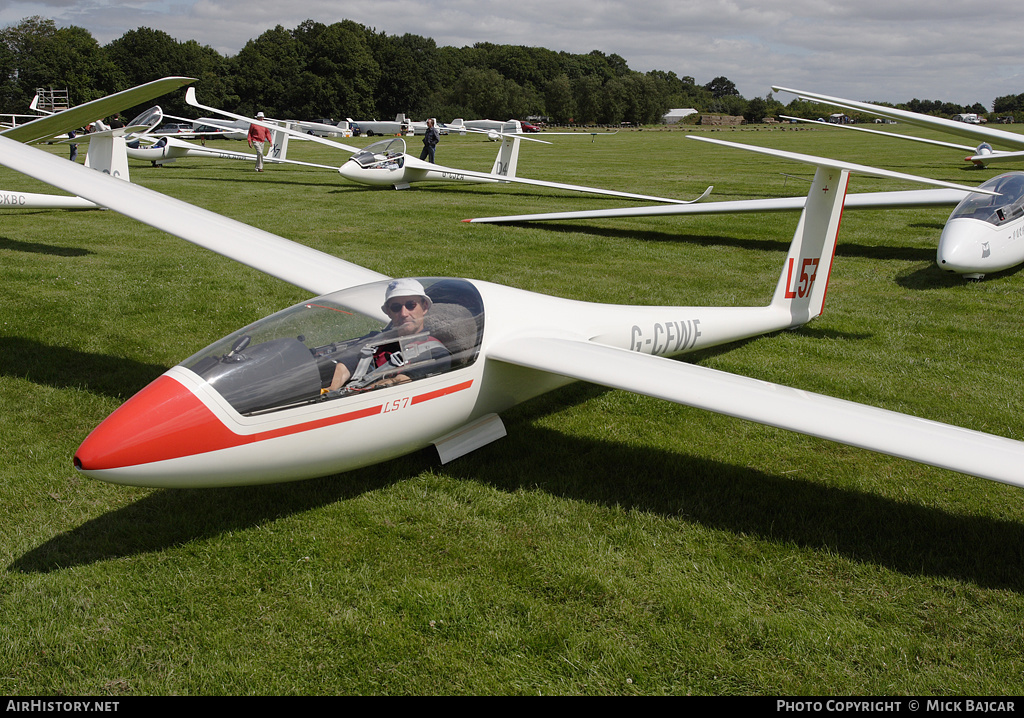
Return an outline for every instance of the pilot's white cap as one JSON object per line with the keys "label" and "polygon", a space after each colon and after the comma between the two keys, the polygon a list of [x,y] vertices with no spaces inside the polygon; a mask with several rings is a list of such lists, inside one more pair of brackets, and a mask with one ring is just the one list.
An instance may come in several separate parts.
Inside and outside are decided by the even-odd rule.
{"label": "pilot's white cap", "polygon": [[256,114],[256,118],[258,119],[265,118],[265,116],[263,112],[261,111]]}
{"label": "pilot's white cap", "polygon": [[397,296],[421,296],[425,301],[428,310],[432,304],[431,299],[427,295],[422,285],[418,280],[410,278],[402,278],[393,280],[389,283],[386,291],[384,303],[386,305],[391,298]]}

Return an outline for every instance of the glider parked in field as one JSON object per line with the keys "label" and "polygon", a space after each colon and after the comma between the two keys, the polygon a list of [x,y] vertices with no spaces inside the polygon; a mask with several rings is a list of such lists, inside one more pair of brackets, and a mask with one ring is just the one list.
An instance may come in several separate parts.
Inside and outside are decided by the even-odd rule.
{"label": "glider parked in field", "polygon": [[[846,209],[897,209],[954,206],[940,236],[936,253],[936,263],[939,268],[972,279],[980,279],[989,274],[1009,269],[1024,263],[1024,172],[1008,172],[988,180],[973,191],[962,188],[954,188],[849,194],[846,199]],[[803,210],[806,196],[711,202],[682,206],[639,206],[613,209],[572,211],[476,218],[464,220],[469,223],[514,223],[646,216],[695,215],[773,212]]]}
{"label": "glider parked in field", "polygon": [[[541,141],[515,135],[504,137],[490,173],[452,168],[424,161],[407,153],[404,139],[396,137],[379,141],[364,148],[355,147],[280,127],[272,122],[251,121],[256,124],[290,134],[297,134],[303,137],[353,154],[338,170],[343,177],[357,183],[373,186],[407,189],[415,182],[450,182],[475,184],[484,183],[506,184],[513,183],[648,201],[676,204],[687,204],[701,200],[710,192],[710,188],[696,200],[681,200],[561,183],[523,178],[516,175],[520,140]],[[193,87],[186,90],[186,102],[192,106],[236,120],[245,119],[238,115],[199,104]]]}
{"label": "glider parked in field", "polygon": [[[964,159],[979,166],[986,166],[991,163],[1020,160],[1024,158],[1024,135],[956,120],[936,117],[864,102],[850,100],[788,88],[773,86],[773,91],[793,94],[803,99],[899,121],[931,129],[981,142],[976,148],[955,146],[973,153]],[[993,146],[1009,147],[1013,151],[997,150]]]}
{"label": "glider parked in field", "polygon": [[[496,141],[507,135],[522,135],[526,133],[522,123],[518,120],[509,120],[504,122],[489,120],[474,120],[466,121],[461,118],[457,118],[446,125],[442,125],[442,131],[457,132],[464,135],[468,132],[475,132],[486,134],[491,141]],[[599,135],[613,135],[617,132],[579,130],[570,132],[543,132],[544,136],[558,135],[581,136],[591,136],[593,142]]]}
{"label": "glider parked in field", "polygon": [[[44,142],[67,133],[72,130],[92,124],[103,118],[148,101],[193,82],[193,78],[169,77],[142,85],[58,112],[49,114],[26,123],[0,131],[0,135],[17,142],[28,143]],[[87,167],[125,180],[129,180],[124,133],[143,127],[129,127],[111,130],[107,129],[78,137],[75,141],[90,143],[85,162]],[[68,197],[20,192],[0,191],[0,207],[27,209],[92,209],[98,206],[94,203],[80,197]]]}
{"label": "glider parked in field", "polygon": [[[583,380],[779,427],[1023,487],[1024,443],[665,358],[803,324],[822,312],[849,173],[861,167],[792,153],[774,153],[817,166],[813,183],[770,304],[762,307],[648,307],[598,304],[544,295],[481,281],[445,277],[393,280],[381,274],[136,185],[125,185],[0,137],[0,163],[321,295],[244,327],[166,372],[119,408],[84,440],[74,462],[84,475],[116,483],[160,487],[204,487],[278,482],[332,474],[384,461],[434,444],[447,462],[505,435],[498,412],[574,380]],[[348,384],[335,385],[338,369],[349,358],[360,361]],[[374,361],[384,347],[391,353],[381,366]],[[409,336],[409,326],[424,334]]]}
{"label": "glider parked in field", "polygon": [[[201,146],[172,135],[157,135],[147,131],[133,134],[127,142],[126,155],[132,159],[150,162],[154,166],[160,166],[184,158],[201,158],[222,159],[253,162],[257,157],[253,154]],[[289,135],[279,131],[272,131],[270,146],[264,159],[269,164],[291,164],[329,169],[334,167],[286,159]],[[132,124],[146,124],[154,126],[166,118],[159,106],[155,106],[135,119]],[[206,125],[222,136],[234,130],[233,126],[219,123],[214,120],[206,120]]]}

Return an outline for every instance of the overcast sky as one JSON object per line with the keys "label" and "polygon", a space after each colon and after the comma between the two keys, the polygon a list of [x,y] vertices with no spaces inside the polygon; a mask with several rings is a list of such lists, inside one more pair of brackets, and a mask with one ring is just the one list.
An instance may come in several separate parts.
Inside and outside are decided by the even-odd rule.
{"label": "overcast sky", "polygon": [[[990,106],[997,96],[1024,93],[1024,54],[1021,50],[1023,9],[1019,0],[990,0],[984,3],[959,0],[789,0],[769,4],[763,0],[379,0],[352,2],[333,0],[134,0],[0,0],[0,23],[6,27],[34,14],[53,19],[60,26],[75,25],[87,28],[102,45],[139,26],[162,30],[180,41],[193,39],[229,56],[276,24],[291,29],[308,18],[327,24],[347,18],[390,35],[410,33],[433,38],[439,46],[464,46],[479,42],[533,46],[575,53],[597,50],[622,56],[633,71],[666,70],[705,83],[722,74],[734,82],[744,98],[764,97],[774,84],[858,100],[902,102],[915,98]],[[778,98],[787,103],[793,95],[779,94]]]}

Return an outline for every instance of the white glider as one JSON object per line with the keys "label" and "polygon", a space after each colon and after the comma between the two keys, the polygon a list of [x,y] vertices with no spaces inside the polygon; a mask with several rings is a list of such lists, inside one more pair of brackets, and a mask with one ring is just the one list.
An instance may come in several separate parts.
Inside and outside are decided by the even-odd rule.
{"label": "white glider", "polygon": [[[700,201],[710,192],[710,188],[696,200],[680,200],[576,185],[523,178],[516,175],[520,140],[527,139],[517,135],[505,136],[491,171],[483,172],[445,167],[425,161],[406,153],[405,141],[399,137],[385,140],[360,148],[287,129],[268,121],[248,120],[254,124],[296,135],[353,154],[338,170],[343,177],[362,184],[406,190],[412,183],[430,181],[478,184],[483,183],[504,184],[513,183],[632,199],[682,205]],[[191,106],[238,120],[248,119],[239,115],[203,105],[197,101],[194,88],[186,90],[186,102]]]}
{"label": "white glider", "polygon": [[[850,194],[846,200],[846,209],[898,209],[949,206],[954,207],[943,228],[936,250],[936,264],[940,269],[972,279],[980,279],[989,274],[1006,270],[1024,263],[1024,172],[1010,172],[992,178],[973,190],[952,186],[940,189]],[[632,217],[778,212],[802,210],[807,198],[795,197],[709,202],[686,206],[650,206],[498,216],[466,219],[466,223],[515,223]]]}
{"label": "white glider", "polygon": [[[800,325],[822,312],[848,178],[855,165],[789,153],[774,154],[816,166],[815,178],[769,305],[761,307],[647,307],[598,304],[547,296],[479,280],[422,278],[420,290],[388,306],[391,313],[418,308],[436,320],[427,326],[431,341],[447,346],[447,356],[424,352],[386,323],[383,302],[389,279],[378,273],[135,185],[125,185],[0,137],[0,163],[321,295],[248,326],[175,366],[127,402],[91,433],[76,453],[75,464],[83,474],[110,482],[158,487],[239,485],[283,481],[331,474],[383,461],[434,444],[445,462],[505,435],[498,412],[574,380],[589,381],[791,430],[1022,487],[1023,442],[671,360],[666,357]],[[324,392],[330,369],[352,354],[371,356],[385,344],[395,349],[379,372],[380,382]],[[398,378],[420,367],[420,378]]]}
{"label": "white glider", "polygon": [[[55,113],[0,131],[0,136],[22,143],[43,142],[96,122],[102,118],[153,99],[194,81],[186,77],[169,77],[148,83]],[[80,136],[73,141],[90,143],[85,162],[87,167],[127,180],[129,176],[125,148],[125,133],[137,128],[128,128],[103,131]],[[67,197],[20,192],[0,191],[0,207],[24,209],[95,209],[97,204],[80,197]]]}

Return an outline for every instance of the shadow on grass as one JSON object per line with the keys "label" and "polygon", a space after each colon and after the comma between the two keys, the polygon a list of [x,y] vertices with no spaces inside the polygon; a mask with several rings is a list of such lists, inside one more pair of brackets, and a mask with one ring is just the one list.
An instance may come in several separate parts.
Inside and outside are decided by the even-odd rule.
{"label": "shadow on grass", "polygon": [[[549,394],[507,413],[508,437],[446,466],[443,473],[458,479],[479,482],[505,492],[541,491],[570,500],[650,513],[729,532],[834,553],[913,576],[926,575],[966,581],[984,587],[1024,592],[1024,579],[1018,569],[1024,559],[1024,525],[1010,521],[961,515],[851,489],[846,489],[701,458],[687,453],[624,445],[620,442],[569,437],[555,430],[535,426],[533,421],[597,398],[608,390],[579,383]],[[100,516],[29,551],[8,566],[9,571],[43,573],[85,564],[162,550],[263,523],[361,495],[419,475],[438,463],[432,448],[373,467],[341,475],[291,483],[225,489],[156,491],[131,505]]]}
{"label": "shadow on grass", "polygon": [[11,239],[7,237],[0,237],[0,250],[4,249],[14,251],[37,254],[46,254],[55,256],[70,257],[77,257],[91,255],[91,251],[83,249],[44,244],[33,242],[27,242]]}
{"label": "shadow on grass", "polygon": [[247,165],[240,161],[235,161],[238,172],[230,176],[203,176],[195,174],[199,168],[193,165],[168,164],[158,168],[148,167],[132,167],[132,171],[151,171],[156,173],[152,176],[158,178],[165,174],[170,175],[175,172],[184,171],[190,175],[188,181],[193,186],[206,182],[215,183],[244,183],[252,186],[253,182],[276,185],[289,186],[321,187],[332,183],[357,189],[362,187],[333,179],[331,174],[332,170],[322,169],[324,181],[313,181],[309,172],[282,167],[268,167],[266,171],[258,175],[254,172],[253,161],[247,161]]}
{"label": "shadow on grass", "polygon": [[0,375],[19,377],[35,383],[60,389],[75,388],[110,397],[127,397],[135,393],[169,368],[165,366],[139,362],[115,356],[85,352],[60,346],[44,344],[34,340],[17,337],[0,337]]}
{"label": "shadow on grass", "polygon": [[105,514],[51,540],[28,552],[8,566],[9,571],[43,573],[101,561],[158,551],[236,530],[242,530],[287,516],[358,496],[419,474],[430,466],[430,453],[423,451],[408,457],[371,468],[336,476],[304,481],[239,488],[159,490],[128,506]]}
{"label": "shadow on grass", "polygon": [[983,280],[973,280],[952,272],[941,270],[935,262],[934,255],[926,266],[918,266],[899,274],[896,278],[897,285],[907,289],[924,290],[942,289],[953,287],[959,287],[975,281],[990,281],[1012,276],[1024,269],[1024,265],[1019,265],[1015,267],[998,272],[993,272],[985,275]]}
{"label": "shadow on grass", "polygon": [[[639,241],[683,243],[706,247],[724,247],[762,251],[773,251],[784,253],[789,252],[790,242],[764,239],[746,239],[716,235],[699,235],[668,231],[646,229],[642,231],[592,226],[561,224],[544,222],[544,229],[561,233],[584,233],[588,235],[613,239],[630,239]],[[836,249],[836,256],[843,257],[920,262],[934,259],[935,249],[896,246],[855,244],[843,241],[841,236]],[[504,226],[536,228],[534,223],[510,223]]]}
{"label": "shadow on grass", "polygon": [[1024,523],[992,518],[963,515],[853,489],[832,487],[795,477],[768,474],[757,469],[700,458],[689,453],[628,446],[612,441],[569,439],[557,431],[533,426],[534,420],[563,409],[565,405],[591,400],[608,390],[590,385],[574,385],[508,413],[509,435],[503,442],[445,467],[450,476],[483,482],[505,491],[537,490],[579,501],[652,513],[742,535],[753,535],[768,541],[823,550],[913,576],[928,575],[966,581],[984,587],[1024,592],[1024,578],[1018,568],[1024,560]]}

